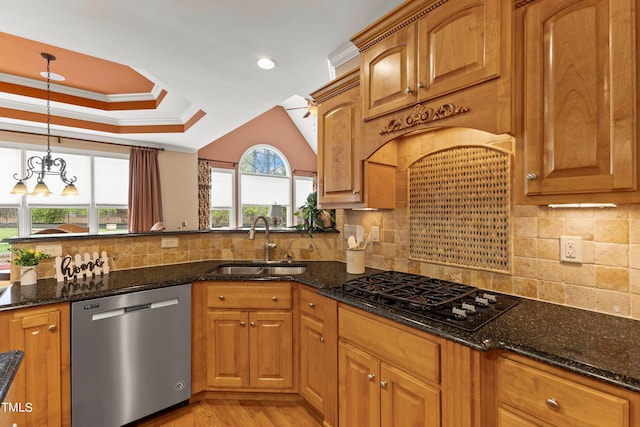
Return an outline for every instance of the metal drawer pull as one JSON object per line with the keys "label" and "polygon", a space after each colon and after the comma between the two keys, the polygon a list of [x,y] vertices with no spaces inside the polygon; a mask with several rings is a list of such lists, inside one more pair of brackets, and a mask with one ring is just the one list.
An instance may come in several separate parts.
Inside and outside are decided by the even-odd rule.
{"label": "metal drawer pull", "polygon": [[375,379],[375,375],[370,373],[369,375],[368,373],[368,380],[373,381]]}
{"label": "metal drawer pull", "polygon": [[276,302],[278,301],[278,297],[277,296],[273,296],[272,299],[272,301]]}
{"label": "metal drawer pull", "polygon": [[537,178],[537,174],[535,173],[529,173],[526,175],[526,179],[530,181],[536,180]]}
{"label": "metal drawer pull", "polygon": [[323,343],[325,342],[325,338],[321,336],[320,338],[320,342]]}
{"label": "metal drawer pull", "polygon": [[406,94],[408,94],[408,95],[412,93],[413,91],[414,90],[410,87],[407,87],[405,90]]}
{"label": "metal drawer pull", "polygon": [[559,410],[560,409],[560,405],[559,404],[555,398],[548,398],[546,401],[547,406],[551,409],[555,410]]}
{"label": "metal drawer pull", "polygon": [[387,381],[384,381],[384,380],[380,382],[381,389],[382,388],[386,388],[387,384]]}
{"label": "metal drawer pull", "polygon": [[57,325],[53,324],[51,325],[49,325],[48,328],[49,331],[55,331],[57,329]]}
{"label": "metal drawer pull", "polygon": [[255,327],[256,325],[256,323],[252,321],[251,323],[250,321],[250,326]]}
{"label": "metal drawer pull", "polygon": [[314,308],[316,304],[314,302],[310,302],[308,303],[309,307]]}
{"label": "metal drawer pull", "polygon": [[418,83],[417,87],[420,88],[424,88],[425,86],[423,82],[418,82]]}
{"label": "metal drawer pull", "polygon": [[220,295],[219,298],[219,300],[225,300],[225,296],[224,295]]}
{"label": "metal drawer pull", "polygon": [[240,324],[240,326],[244,327],[245,326],[245,322],[243,321],[241,321]]}

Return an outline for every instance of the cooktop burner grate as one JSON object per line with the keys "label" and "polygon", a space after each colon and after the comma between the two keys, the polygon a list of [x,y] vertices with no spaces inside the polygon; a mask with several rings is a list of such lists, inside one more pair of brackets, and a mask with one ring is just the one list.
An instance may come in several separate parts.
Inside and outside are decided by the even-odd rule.
{"label": "cooktop burner grate", "polygon": [[387,271],[357,278],[344,282],[341,288],[343,292],[361,299],[368,303],[391,309],[410,316],[409,321],[420,323],[417,319],[430,319],[470,331],[474,331],[518,303],[518,299],[511,296],[481,291],[475,287],[449,281],[412,274],[392,271]]}

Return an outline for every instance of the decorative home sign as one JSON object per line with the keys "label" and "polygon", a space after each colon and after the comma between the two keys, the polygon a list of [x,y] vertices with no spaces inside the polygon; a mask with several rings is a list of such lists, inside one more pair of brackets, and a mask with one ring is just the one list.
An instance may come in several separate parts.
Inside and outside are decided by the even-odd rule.
{"label": "decorative home sign", "polygon": [[79,277],[88,277],[101,275],[109,273],[108,257],[104,250],[99,257],[96,251],[92,256],[88,253],[84,253],[84,259],[80,254],[76,254],[73,259],[70,254],[63,257],[58,256],[55,258],[56,276],[58,283]]}

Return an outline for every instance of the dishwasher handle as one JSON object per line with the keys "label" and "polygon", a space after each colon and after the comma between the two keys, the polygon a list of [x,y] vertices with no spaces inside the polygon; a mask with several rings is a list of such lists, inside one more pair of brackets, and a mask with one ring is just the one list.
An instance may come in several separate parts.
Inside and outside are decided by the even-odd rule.
{"label": "dishwasher handle", "polygon": [[180,299],[176,298],[169,299],[151,303],[147,303],[125,307],[107,311],[100,313],[93,314],[91,320],[94,321],[120,316],[129,313],[143,310],[152,309],[156,309],[170,306],[179,304],[179,300]]}
{"label": "dishwasher handle", "polygon": [[145,304],[141,304],[133,306],[125,307],[124,312],[127,313],[135,311],[143,310],[151,308],[151,303],[147,303]]}

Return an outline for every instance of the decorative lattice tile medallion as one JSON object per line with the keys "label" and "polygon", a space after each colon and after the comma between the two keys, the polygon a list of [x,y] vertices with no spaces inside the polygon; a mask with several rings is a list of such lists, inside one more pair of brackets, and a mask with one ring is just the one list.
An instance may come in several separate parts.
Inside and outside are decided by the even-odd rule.
{"label": "decorative lattice tile medallion", "polygon": [[511,272],[510,205],[510,154],[483,146],[463,146],[440,151],[423,157],[409,167],[409,257],[416,260],[502,272]]}

